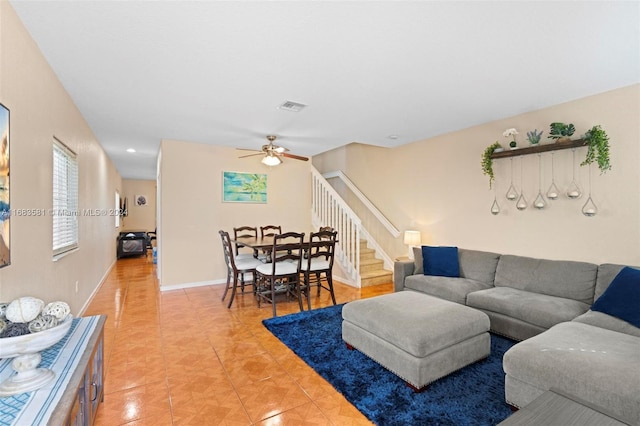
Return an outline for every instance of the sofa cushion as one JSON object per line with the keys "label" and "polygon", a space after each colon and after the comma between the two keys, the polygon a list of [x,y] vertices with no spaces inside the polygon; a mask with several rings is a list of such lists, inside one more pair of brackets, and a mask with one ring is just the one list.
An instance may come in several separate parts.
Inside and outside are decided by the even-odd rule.
{"label": "sofa cushion", "polygon": [[466,304],[467,294],[474,291],[490,288],[490,286],[482,282],[464,278],[452,278],[435,276],[419,275],[412,275],[405,278],[405,289],[416,291],[461,304]]}
{"label": "sofa cushion", "polygon": [[501,254],[475,250],[458,249],[459,254],[460,276],[466,278],[482,282],[490,286],[493,286],[497,265]]}
{"label": "sofa cushion", "polygon": [[510,255],[502,255],[497,266],[495,280],[495,287],[508,287],[540,294],[572,299],[591,305],[593,301],[598,265],[584,262],[549,260]]}
{"label": "sofa cushion", "polygon": [[[460,277],[480,281],[489,285],[493,286],[496,268],[501,254],[476,250],[458,248],[458,253],[460,273]],[[414,259],[414,274],[424,275],[422,251],[422,247],[413,247]]]}
{"label": "sofa cushion", "polygon": [[425,275],[452,277],[459,277],[460,275],[459,267],[458,248],[442,246],[438,247],[426,246],[422,246],[423,268]]}
{"label": "sofa cushion", "polygon": [[571,320],[589,310],[589,305],[575,300],[524,291],[508,287],[496,287],[467,294],[467,305],[475,308],[498,313],[544,328],[549,328],[558,323]]}
{"label": "sofa cushion", "polygon": [[576,322],[566,322],[557,325],[545,332],[517,344],[507,351],[503,358],[503,369],[507,375],[544,391],[553,388],[563,391],[609,410],[634,424],[640,424],[640,381],[637,376],[640,369],[640,339],[635,337]]}
{"label": "sofa cushion", "polygon": [[618,332],[638,337],[640,337],[640,328],[633,325],[625,321],[607,314],[600,312],[590,310],[572,320],[573,321],[582,323]]}
{"label": "sofa cushion", "polygon": [[636,327],[640,327],[640,270],[635,269],[628,267],[624,267],[614,279],[605,291],[594,303],[591,310],[605,313],[628,322]]}
{"label": "sofa cushion", "polygon": [[598,266],[598,271],[597,275],[596,286],[594,296],[594,300],[597,300],[604,292],[608,287],[613,280],[617,275],[626,265],[614,264],[602,264]]}

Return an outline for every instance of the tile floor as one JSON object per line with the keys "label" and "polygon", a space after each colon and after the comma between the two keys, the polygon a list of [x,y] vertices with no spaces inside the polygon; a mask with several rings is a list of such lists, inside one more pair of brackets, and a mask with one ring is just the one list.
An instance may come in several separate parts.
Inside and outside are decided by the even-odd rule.
{"label": "tile floor", "polygon": [[[97,413],[96,425],[371,425],[367,419],[262,325],[261,320],[272,316],[271,306],[263,305],[259,310],[251,293],[238,296],[230,310],[221,299],[224,286],[219,285],[160,292],[150,254],[145,258],[119,259],[83,315],[106,314],[105,337],[105,398]],[[392,292],[392,283],[361,289],[357,289],[337,283],[335,287],[338,303]],[[299,311],[297,302],[278,303],[278,316]],[[313,308],[331,305],[328,293],[324,290],[320,297],[313,296]]]}

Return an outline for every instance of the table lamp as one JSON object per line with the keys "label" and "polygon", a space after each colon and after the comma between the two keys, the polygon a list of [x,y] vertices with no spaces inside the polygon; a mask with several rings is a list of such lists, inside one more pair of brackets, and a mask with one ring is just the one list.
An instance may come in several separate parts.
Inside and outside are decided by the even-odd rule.
{"label": "table lamp", "polygon": [[404,233],[404,244],[408,246],[408,255],[409,259],[414,260],[413,248],[421,245],[421,235],[420,231],[414,230],[405,230]]}

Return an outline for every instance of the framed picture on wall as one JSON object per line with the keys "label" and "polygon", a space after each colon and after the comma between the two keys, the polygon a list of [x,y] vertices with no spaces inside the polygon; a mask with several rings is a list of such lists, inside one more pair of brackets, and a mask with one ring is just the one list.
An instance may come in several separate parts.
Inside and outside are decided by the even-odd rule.
{"label": "framed picture on wall", "polygon": [[135,195],[135,205],[138,206],[146,206],[148,202],[148,199],[146,195]]}
{"label": "framed picture on wall", "polygon": [[10,130],[9,109],[0,103],[0,268],[10,264],[10,164],[9,159],[10,137]]}
{"label": "framed picture on wall", "polygon": [[239,172],[223,171],[223,202],[252,203],[267,203],[267,175],[263,174]]}

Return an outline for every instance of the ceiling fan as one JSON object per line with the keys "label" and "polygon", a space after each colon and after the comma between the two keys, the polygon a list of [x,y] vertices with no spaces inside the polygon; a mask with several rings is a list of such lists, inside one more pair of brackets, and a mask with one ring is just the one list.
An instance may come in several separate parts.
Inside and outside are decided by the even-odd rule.
{"label": "ceiling fan", "polygon": [[237,149],[256,152],[258,153],[240,156],[239,158],[244,158],[259,155],[263,155],[262,163],[269,166],[275,166],[282,163],[282,157],[290,158],[304,161],[308,161],[308,157],[305,157],[287,153],[288,149],[284,147],[275,145],[274,141],[278,138],[274,135],[267,135],[268,144],[262,146],[261,150],[251,150],[240,148]]}

